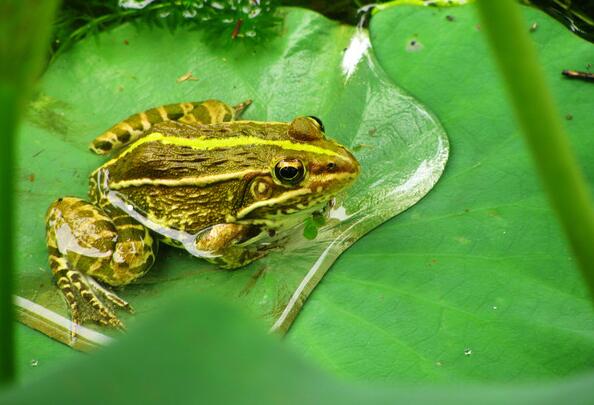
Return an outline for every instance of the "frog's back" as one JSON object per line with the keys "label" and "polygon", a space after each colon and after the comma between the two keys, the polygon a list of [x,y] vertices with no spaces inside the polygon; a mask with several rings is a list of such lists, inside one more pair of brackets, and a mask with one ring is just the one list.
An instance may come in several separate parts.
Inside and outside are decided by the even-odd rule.
{"label": "frog's back", "polygon": [[160,228],[179,230],[194,234],[212,225],[237,222],[262,223],[272,217],[292,213],[325,200],[345,182],[350,182],[358,170],[353,158],[343,147],[325,138],[315,120],[306,117],[294,119],[291,123],[244,121],[227,122],[207,125],[191,125],[174,122],[159,124],[148,134],[133,143],[93,174],[99,187],[103,187],[102,193],[118,199],[120,205],[149,220],[154,231],[161,233]]}
{"label": "frog's back", "polygon": [[229,217],[241,207],[243,197],[251,179],[268,172],[268,158],[261,148],[254,148],[249,145],[237,145],[234,141],[237,137],[237,132],[225,125],[207,126],[182,124],[174,122],[168,122],[156,126],[153,133],[135,142],[95,172],[93,176],[103,175],[107,180],[107,189],[117,194],[126,204],[130,204],[138,212],[160,226],[193,233],[215,224],[229,222]]}

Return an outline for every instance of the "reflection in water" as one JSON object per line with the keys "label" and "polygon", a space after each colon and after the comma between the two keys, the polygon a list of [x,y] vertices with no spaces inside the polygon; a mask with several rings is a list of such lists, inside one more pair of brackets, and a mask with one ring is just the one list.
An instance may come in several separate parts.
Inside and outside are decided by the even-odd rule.
{"label": "reflection in water", "polygon": [[284,333],[288,330],[310,294],[321,280],[336,258],[359,238],[381,223],[412,206],[430,190],[441,176],[448,158],[449,146],[446,134],[436,119],[414,100],[395,87],[375,63],[367,30],[363,28],[363,21],[352,37],[341,62],[341,70],[345,80],[344,100],[365,94],[368,110],[376,112],[368,115],[368,120],[360,125],[351,145],[351,151],[359,144],[367,145],[354,153],[362,165],[362,172],[359,180],[347,194],[338,197],[335,208],[331,209],[328,216],[338,221],[330,221],[319,233],[315,254],[299,240],[290,239],[286,251],[297,253],[290,259],[294,262],[305,257],[314,261],[272,327],[270,331]]}

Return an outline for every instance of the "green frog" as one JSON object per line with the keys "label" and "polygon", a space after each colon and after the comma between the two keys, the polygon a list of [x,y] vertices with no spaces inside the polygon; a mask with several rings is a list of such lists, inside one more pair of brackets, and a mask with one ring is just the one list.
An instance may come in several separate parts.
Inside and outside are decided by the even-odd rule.
{"label": "green frog", "polygon": [[266,122],[239,120],[240,113],[250,104],[250,100],[233,107],[216,100],[170,104],[132,115],[96,138],[89,148],[97,154],[111,154],[111,159],[90,174],[89,201],[74,197],[61,197],[50,205],[46,217],[47,239],[50,267],[57,285],[65,298],[75,324],[90,320],[106,326],[124,327],[114,311],[119,308],[131,311],[131,306],[108,288],[127,285],[142,277],[154,264],[159,241],[186,250],[193,255],[210,261],[225,269],[239,268],[267,254],[275,245],[274,233],[299,223],[328,204],[335,194],[349,186],[357,178],[360,168],[359,163],[347,149],[325,136],[322,120],[312,116],[300,116],[289,122]]}

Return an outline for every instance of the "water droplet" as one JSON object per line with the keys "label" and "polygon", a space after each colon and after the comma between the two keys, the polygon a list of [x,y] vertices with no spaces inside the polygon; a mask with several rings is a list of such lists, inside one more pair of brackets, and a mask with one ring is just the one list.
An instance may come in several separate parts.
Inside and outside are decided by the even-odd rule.
{"label": "water droplet", "polygon": [[492,306],[493,311],[494,310],[497,310],[499,308],[496,306]]}
{"label": "water droplet", "polygon": [[436,366],[440,367],[444,364],[440,361],[437,361],[435,364]]}
{"label": "water droplet", "polygon": [[197,11],[194,9],[190,10],[184,10],[182,14],[183,14],[184,17],[190,19],[190,18],[194,18],[197,14]]}
{"label": "water droplet", "polygon": [[140,0],[142,1],[134,0],[120,0],[118,5],[122,8],[129,9],[143,9],[155,0]]}
{"label": "water droplet", "polygon": [[536,31],[538,27],[538,23],[534,22],[533,22],[530,27],[529,31],[531,32],[535,32]]}
{"label": "water droplet", "polygon": [[464,355],[467,356],[467,357],[472,355],[472,349],[468,348],[464,349]]}
{"label": "water droplet", "polygon": [[245,32],[245,36],[250,37],[254,37],[256,36],[256,32],[252,30],[250,30]]}
{"label": "water droplet", "polygon": [[251,10],[248,15],[250,19],[251,18],[254,18],[261,14],[261,9],[259,8],[255,8]]}
{"label": "water droplet", "polygon": [[39,363],[37,359],[32,359],[30,363],[32,367],[37,367]]}

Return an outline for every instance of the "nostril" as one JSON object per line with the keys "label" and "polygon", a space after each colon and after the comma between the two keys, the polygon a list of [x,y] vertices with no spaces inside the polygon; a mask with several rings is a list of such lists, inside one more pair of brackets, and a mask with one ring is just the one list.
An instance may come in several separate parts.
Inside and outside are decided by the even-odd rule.
{"label": "nostril", "polygon": [[327,169],[330,170],[334,170],[336,168],[336,164],[333,162],[331,162],[327,164]]}

